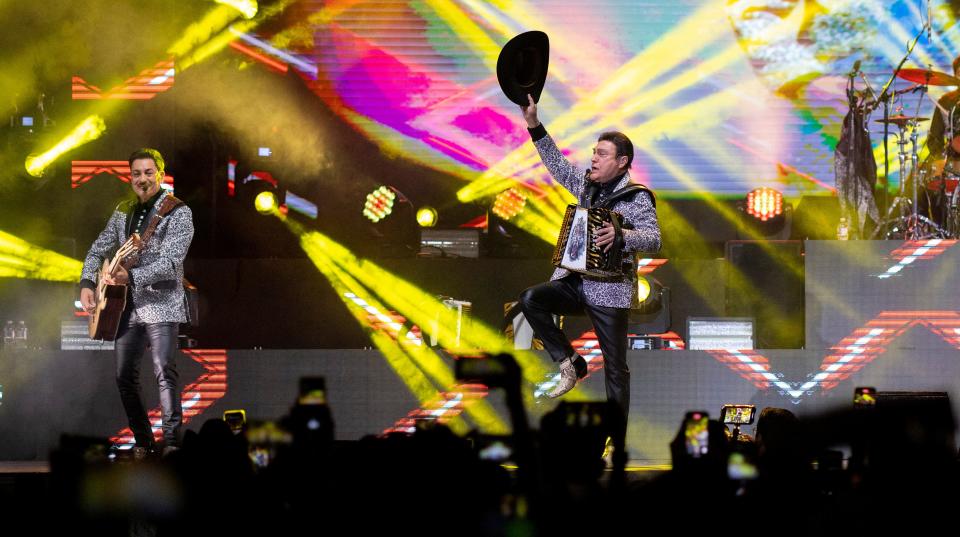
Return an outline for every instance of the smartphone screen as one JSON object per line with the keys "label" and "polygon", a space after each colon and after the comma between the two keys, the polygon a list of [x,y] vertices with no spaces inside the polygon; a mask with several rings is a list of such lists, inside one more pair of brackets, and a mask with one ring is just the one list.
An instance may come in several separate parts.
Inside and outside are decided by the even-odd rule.
{"label": "smartphone screen", "polygon": [[698,458],[707,454],[709,441],[708,428],[708,414],[705,412],[688,412],[685,418],[684,427],[685,443],[687,454],[694,458]]}
{"label": "smartphone screen", "polygon": [[300,387],[298,401],[300,405],[326,405],[325,384],[325,377],[304,377],[300,379],[299,388]]}
{"label": "smartphone screen", "polygon": [[234,433],[237,433],[242,431],[246,422],[245,411],[241,409],[242,410],[229,410],[224,412],[223,419]]}
{"label": "smartphone screen", "polygon": [[854,407],[873,407],[876,403],[876,390],[872,387],[858,387],[855,389],[854,400]]}
{"label": "smartphone screen", "polygon": [[487,438],[482,441],[478,447],[478,457],[483,460],[499,463],[503,463],[511,460],[513,456],[513,451],[508,440],[503,438]]}
{"label": "smartphone screen", "polygon": [[755,413],[755,405],[725,405],[723,408],[723,423],[728,424],[736,424],[740,425],[752,423]]}

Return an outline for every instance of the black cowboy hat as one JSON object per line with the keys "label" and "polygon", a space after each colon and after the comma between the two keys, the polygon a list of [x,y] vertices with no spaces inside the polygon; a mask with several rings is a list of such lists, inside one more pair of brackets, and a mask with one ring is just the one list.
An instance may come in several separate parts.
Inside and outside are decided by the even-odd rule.
{"label": "black cowboy hat", "polygon": [[513,102],[522,106],[528,106],[527,93],[533,97],[534,102],[538,102],[546,80],[549,56],[549,40],[547,35],[540,31],[530,31],[518,35],[508,41],[501,51],[497,63],[497,78],[504,93]]}

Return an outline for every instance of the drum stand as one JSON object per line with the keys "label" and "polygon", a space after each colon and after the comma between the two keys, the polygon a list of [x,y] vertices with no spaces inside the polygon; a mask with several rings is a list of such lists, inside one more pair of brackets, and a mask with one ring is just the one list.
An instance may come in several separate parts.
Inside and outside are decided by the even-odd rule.
{"label": "drum stand", "polygon": [[[898,194],[892,201],[885,216],[878,225],[874,235],[886,229],[882,238],[916,240],[932,238],[944,238],[948,236],[947,232],[933,221],[918,212],[918,185],[926,173],[918,168],[918,126],[916,118],[909,121],[895,121],[900,132],[897,136],[898,156],[900,171],[900,182]],[[911,192],[912,199],[907,197],[906,189],[907,167],[907,127],[910,127],[909,143],[911,144],[910,161],[913,179]]]}

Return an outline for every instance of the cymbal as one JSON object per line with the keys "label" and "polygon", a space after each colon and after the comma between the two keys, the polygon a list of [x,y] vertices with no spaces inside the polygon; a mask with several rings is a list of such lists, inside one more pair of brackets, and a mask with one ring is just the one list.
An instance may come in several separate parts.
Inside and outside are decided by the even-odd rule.
{"label": "cymbal", "polygon": [[896,124],[902,127],[907,124],[914,121],[918,122],[927,121],[930,119],[929,118],[913,116],[895,115],[886,119],[886,120],[882,118],[873,120],[878,123],[884,123],[884,122]]}
{"label": "cymbal", "polygon": [[921,84],[939,86],[960,86],[960,79],[949,74],[932,70],[911,68],[912,69],[901,69],[896,76],[902,79]]}

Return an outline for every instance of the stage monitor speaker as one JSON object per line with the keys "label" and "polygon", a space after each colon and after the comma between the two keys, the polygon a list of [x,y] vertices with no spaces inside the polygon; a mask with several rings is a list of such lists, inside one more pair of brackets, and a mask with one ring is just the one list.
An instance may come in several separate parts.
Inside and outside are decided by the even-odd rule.
{"label": "stage monitor speaker", "polygon": [[727,241],[726,246],[726,259],[730,266],[727,272],[726,301],[726,317],[747,317],[756,319],[756,349],[799,349],[804,347],[805,332],[804,309],[804,270],[802,241]]}
{"label": "stage monitor speaker", "polygon": [[912,455],[916,457],[946,457],[952,459],[956,455],[955,422],[952,406],[947,392],[937,392],[881,391],[876,393],[875,409],[879,426],[884,430],[880,437],[886,439],[887,447],[894,452],[891,457],[900,459],[899,463],[911,462],[903,458]]}

